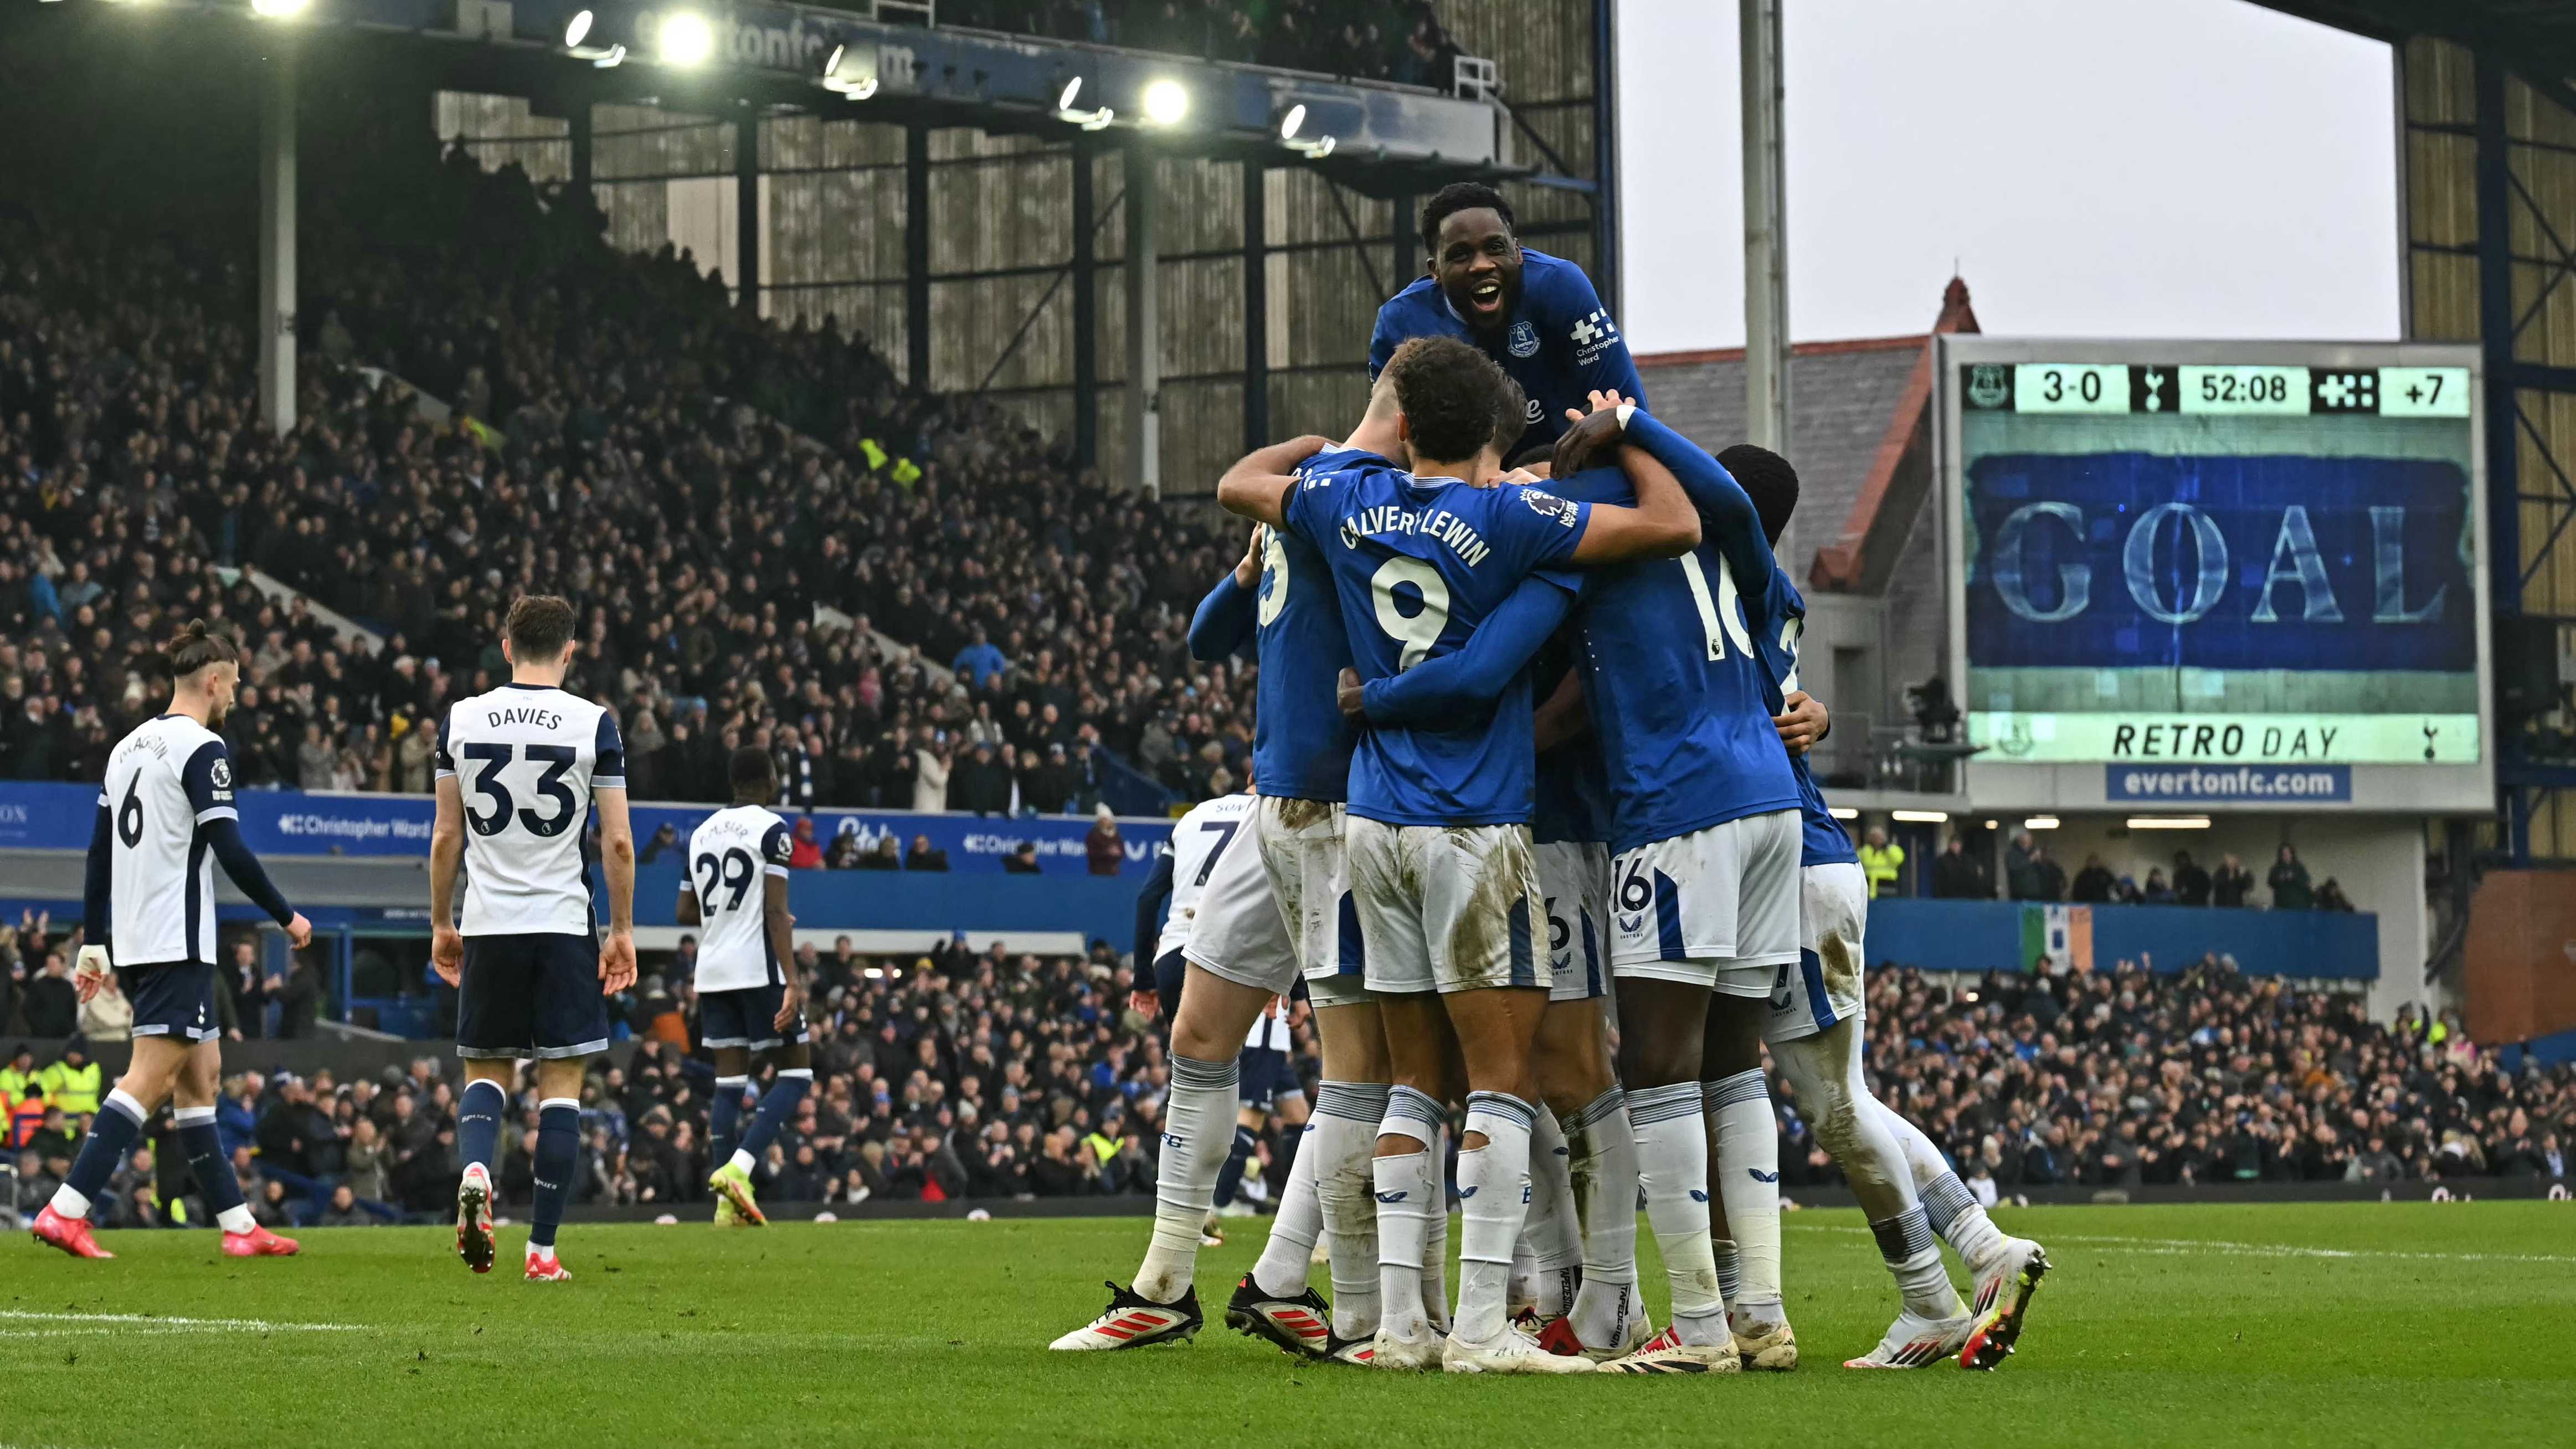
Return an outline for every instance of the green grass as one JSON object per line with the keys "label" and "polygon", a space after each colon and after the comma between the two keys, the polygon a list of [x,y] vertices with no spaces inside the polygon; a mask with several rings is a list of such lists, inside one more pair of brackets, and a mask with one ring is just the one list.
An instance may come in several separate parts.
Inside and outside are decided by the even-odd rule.
{"label": "green grass", "polygon": [[[162,1445],[877,1444],[1360,1445],[1888,1444],[2295,1445],[2569,1442],[2576,1430],[2576,1205],[2501,1201],[2458,1205],[2035,1208],[2000,1215],[2006,1227],[2047,1241],[2055,1261],[2019,1355],[1997,1373],[1850,1374],[1838,1362],[1874,1343],[1892,1312],[1892,1290],[1854,1213],[1796,1212],[1786,1226],[1789,1305],[1808,1361],[1796,1374],[1726,1379],[1447,1380],[1297,1364],[1216,1321],[1263,1233],[1248,1222],[1202,1261],[1210,1330],[1191,1346],[1102,1355],[1049,1355],[1043,1343],[1099,1311],[1101,1278],[1131,1273],[1144,1236],[1141,1220],[849,1223],[721,1233],[703,1225],[568,1228],[563,1254],[577,1281],[545,1289],[515,1279],[518,1233],[506,1232],[502,1271],[478,1280],[456,1262],[446,1230],[315,1230],[299,1260],[230,1262],[207,1233],[107,1234],[117,1262],[81,1263],[16,1239],[0,1248],[0,1443]],[[104,1313],[263,1320],[267,1327],[83,1322]]]}

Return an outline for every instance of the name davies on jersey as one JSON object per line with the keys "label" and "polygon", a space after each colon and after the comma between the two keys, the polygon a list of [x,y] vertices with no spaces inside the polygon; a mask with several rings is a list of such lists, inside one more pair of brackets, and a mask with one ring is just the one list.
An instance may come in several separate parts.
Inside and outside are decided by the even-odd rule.
{"label": "name davies on jersey", "polygon": [[510,724],[529,724],[551,731],[561,729],[564,721],[561,713],[529,707],[489,708],[487,715],[489,726],[496,728]]}

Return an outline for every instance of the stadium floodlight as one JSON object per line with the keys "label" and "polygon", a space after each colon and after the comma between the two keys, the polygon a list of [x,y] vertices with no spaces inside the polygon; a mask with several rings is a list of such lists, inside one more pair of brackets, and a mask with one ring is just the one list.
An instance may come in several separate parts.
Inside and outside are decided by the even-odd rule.
{"label": "stadium floodlight", "polygon": [[874,95],[878,88],[878,78],[867,65],[868,55],[845,44],[835,46],[826,58],[821,82],[824,87],[854,101],[863,101]]}
{"label": "stadium floodlight", "polygon": [[1860,812],[1857,808],[1849,807],[1829,807],[1829,813],[1835,820],[1848,821],[1859,819]]}
{"label": "stadium floodlight", "polygon": [[714,53],[716,40],[713,27],[705,16],[693,11],[673,11],[661,20],[658,36],[659,59],[676,66],[692,67],[705,63]]}
{"label": "stadium floodlight", "polygon": [[593,27],[596,17],[591,9],[581,9],[573,16],[566,26],[563,43],[567,49],[578,49]]}
{"label": "stadium floodlight", "polygon": [[1945,824],[1950,818],[1947,811],[1898,809],[1890,812],[1893,819],[1899,822],[1925,824]]}
{"label": "stadium floodlight", "polygon": [[2024,829],[2033,831],[2060,829],[2061,821],[2056,815],[2035,815],[2024,819],[2023,824]]}
{"label": "stadium floodlight", "polygon": [[1279,139],[1283,142],[1295,142],[1307,118],[1307,107],[1301,102],[1288,107],[1280,116],[1278,129]]}
{"label": "stadium floodlight", "polygon": [[2134,830],[2197,830],[2211,828],[2211,818],[2205,815],[2193,816],[2149,817],[2145,816],[2128,818],[2125,825]]}
{"label": "stadium floodlight", "polygon": [[1160,77],[1148,83],[1143,90],[1141,99],[1146,120],[1153,125],[1165,127],[1175,126],[1185,119],[1191,106],[1189,92],[1180,82],[1169,77]]}
{"label": "stadium floodlight", "polygon": [[277,19],[291,18],[303,12],[309,4],[309,0],[251,0],[251,8],[254,14],[264,18]]}
{"label": "stadium floodlight", "polygon": [[1071,78],[1060,91],[1057,108],[1060,112],[1073,110],[1083,84],[1083,78],[1077,75]]}

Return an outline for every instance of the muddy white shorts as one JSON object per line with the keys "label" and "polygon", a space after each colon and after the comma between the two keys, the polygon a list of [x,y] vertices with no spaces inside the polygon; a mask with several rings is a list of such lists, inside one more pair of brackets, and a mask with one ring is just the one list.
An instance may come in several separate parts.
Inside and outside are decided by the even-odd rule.
{"label": "muddy white shorts", "polygon": [[1608,906],[1610,867],[1607,845],[1599,843],[1551,842],[1534,846],[1536,870],[1549,933],[1550,997],[1551,1002],[1592,1000],[1606,996],[1609,978]]}
{"label": "muddy white shorts", "polygon": [[1799,811],[1792,809],[1736,819],[1619,854],[1613,864],[1612,963],[1616,976],[1676,981],[1739,997],[1769,998],[1779,966],[1796,963],[1798,951],[1801,832]]}
{"label": "muddy white shorts", "polygon": [[1365,948],[1365,982],[1371,991],[1393,993],[1454,992],[1492,988],[1544,986],[1534,935],[1544,918],[1528,827],[1520,824],[1446,827],[1398,826],[1354,816],[1347,820],[1348,866],[1351,891]]}
{"label": "muddy white shorts", "polygon": [[1249,826],[1228,843],[1208,873],[1184,951],[1187,960],[1220,977],[1275,994],[1285,995],[1303,974],[1316,1006],[1338,1005],[1361,999],[1361,936],[1342,873],[1344,808],[1341,803],[1260,797],[1249,816]]}
{"label": "muddy white shorts", "polygon": [[1797,962],[1777,967],[1770,996],[1770,1013],[1765,1032],[1767,1041],[1786,1041],[1811,1036],[1845,1020],[1860,1021],[1864,1006],[1864,938],[1868,899],[1867,879],[1857,862],[1806,866],[1801,869],[1801,944]]}

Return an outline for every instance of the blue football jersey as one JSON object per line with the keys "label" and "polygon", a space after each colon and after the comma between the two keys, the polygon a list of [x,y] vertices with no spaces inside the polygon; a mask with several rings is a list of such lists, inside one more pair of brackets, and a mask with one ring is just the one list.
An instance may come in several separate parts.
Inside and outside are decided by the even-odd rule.
{"label": "blue football jersey", "polygon": [[[1614,849],[1622,852],[1732,820],[1799,806],[1798,785],[1772,720],[1776,688],[1760,657],[1725,553],[1714,535],[1680,558],[1644,561],[1586,572],[1576,616],[1583,637],[1584,690],[1611,787]],[[1616,505],[1633,499],[1633,489],[1619,469],[1598,467],[1552,485],[1569,500]]]}
{"label": "blue football jersey", "polygon": [[1257,684],[1253,767],[1255,788],[1265,796],[1338,802],[1345,800],[1357,728],[1341,714],[1336,701],[1339,673],[1353,661],[1332,579],[1322,555],[1304,539],[1275,528],[1266,529],[1256,614]]}
{"label": "blue football jersey", "polygon": [[[1798,690],[1799,651],[1804,627],[1804,602],[1783,570],[1776,568],[1763,603],[1762,616],[1752,627],[1775,697]],[[1802,820],[1802,866],[1858,862],[1856,848],[1838,820],[1834,819],[1813,777],[1808,755],[1791,755],[1790,764],[1799,791]]]}
{"label": "blue football jersey", "polygon": [[[1611,818],[1607,777],[1597,739],[1587,735],[1538,754],[1535,804],[1531,822],[1535,843],[1606,843],[1610,838]],[[1575,630],[1563,630],[1544,647],[1530,665],[1533,701],[1544,701],[1557,689],[1564,675],[1578,667],[1579,637]]]}
{"label": "blue football jersey", "polygon": [[[1590,508],[1534,487],[1477,488],[1455,479],[1417,479],[1372,453],[1330,449],[1307,461],[1283,502],[1288,528],[1318,548],[1330,569],[1353,662],[1364,681],[1390,677],[1425,659],[1450,653],[1533,572],[1572,591],[1579,576],[1554,569],[1574,551],[1589,523]],[[1491,717],[1462,720],[1447,728],[1374,727],[1363,734],[1351,759],[1350,813],[1398,826],[1526,823],[1532,810],[1535,769],[1529,673],[1523,668],[1495,701]]]}
{"label": "blue football jersey", "polygon": [[1529,425],[1509,455],[1553,441],[1565,430],[1564,410],[1585,408],[1590,391],[1611,390],[1643,403],[1642,386],[1632,356],[1585,273],[1577,264],[1523,247],[1520,296],[1511,320],[1499,341],[1472,332],[1429,275],[1416,280],[1379,308],[1370,344],[1369,371],[1373,382],[1401,342],[1424,335],[1465,339],[1485,350],[1527,393]]}

